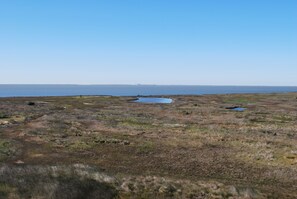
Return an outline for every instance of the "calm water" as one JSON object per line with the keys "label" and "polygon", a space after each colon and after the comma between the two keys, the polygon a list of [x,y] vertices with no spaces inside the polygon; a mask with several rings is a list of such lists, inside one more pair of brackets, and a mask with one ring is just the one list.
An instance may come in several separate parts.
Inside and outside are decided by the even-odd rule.
{"label": "calm water", "polygon": [[0,97],[32,96],[60,96],[83,95],[102,95],[125,96],[134,96],[141,95],[145,96],[152,95],[190,95],[213,94],[243,93],[269,93],[292,92],[297,92],[297,87],[284,87],[242,86],[165,86],[143,85],[0,85]]}
{"label": "calm water", "polygon": [[172,103],[172,99],[168,98],[161,98],[145,97],[141,97],[139,98],[133,102],[142,103],[159,103],[168,104]]}
{"label": "calm water", "polygon": [[246,110],[246,108],[238,107],[234,108],[232,110],[241,112]]}

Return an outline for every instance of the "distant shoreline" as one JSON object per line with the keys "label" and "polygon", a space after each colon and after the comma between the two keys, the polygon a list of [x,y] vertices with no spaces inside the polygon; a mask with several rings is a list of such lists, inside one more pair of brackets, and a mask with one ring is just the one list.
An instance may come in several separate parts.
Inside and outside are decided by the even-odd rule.
{"label": "distant shoreline", "polygon": [[272,93],[235,93],[215,94],[206,94],[178,95],[138,95],[124,96],[104,95],[67,95],[47,96],[15,96],[1,97],[0,95],[0,99],[22,99],[26,98],[30,99],[47,98],[76,98],[83,97],[81,98],[88,97],[110,97],[129,98],[134,98],[130,101],[132,101],[140,97],[144,98],[147,97],[169,98],[176,97],[186,97],[205,96],[213,96],[232,95],[272,95],[291,94],[297,94],[297,92],[276,92]]}
{"label": "distant shoreline", "polygon": [[192,84],[149,84],[13,84],[7,83],[9,84],[4,83],[0,83],[0,86],[161,86],[159,87],[168,86],[173,87],[177,86],[178,87],[189,86],[189,87],[193,86],[204,87],[204,86],[211,87],[297,87],[297,85],[212,85],[204,84],[206,85],[200,84],[196,84],[198,85]]}
{"label": "distant shoreline", "polygon": [[46,97],[55,96],[53,97],[62,96],[60,97],[69,96],[134,96],[185,96],[183,95],[191,96],[198,95],[231,94],[254,94],[277,93],[286,93],[297,92],[297,87],[285,87],[277,86],[279,87],[267,86],[165,86],[133,85],[94,85],[90,86],[76,85],[0,85],[0,97]]}

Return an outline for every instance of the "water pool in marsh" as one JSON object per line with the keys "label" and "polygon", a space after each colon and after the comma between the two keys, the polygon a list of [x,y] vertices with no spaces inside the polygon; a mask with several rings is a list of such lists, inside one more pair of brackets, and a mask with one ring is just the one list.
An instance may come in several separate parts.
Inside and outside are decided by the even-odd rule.
{"label": "water pool in marsh", "polygon": [[141,103],[157,103],[168,104],[172,103],[173,100],[169,98],[163,98],[147,97],[140,97],[135,100],[134,101],[134,102]]}

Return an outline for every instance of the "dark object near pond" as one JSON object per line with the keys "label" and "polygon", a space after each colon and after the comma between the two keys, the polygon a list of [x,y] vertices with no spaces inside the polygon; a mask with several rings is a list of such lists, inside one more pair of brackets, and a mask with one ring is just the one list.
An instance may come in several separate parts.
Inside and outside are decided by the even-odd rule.
{"label": "dark object near pond", "polygon": [[34,106],[35,104],[35,102],[28,102],[29,107],[30,106]]}
{"label": "dark object near pond", "polygon": [[169,98],[161,98],[145,97],[139,97],[138,99],[134,100],[134,102],[141,103],[159,103],[168,104],[172,103],[173,100]]}
{"label": "dark object near pond", "polygon": [[234,107],[226,107],[225,109],[237,111],[239,111],[241,112],[247,109],[242,107],[236,106],[232,106]]}

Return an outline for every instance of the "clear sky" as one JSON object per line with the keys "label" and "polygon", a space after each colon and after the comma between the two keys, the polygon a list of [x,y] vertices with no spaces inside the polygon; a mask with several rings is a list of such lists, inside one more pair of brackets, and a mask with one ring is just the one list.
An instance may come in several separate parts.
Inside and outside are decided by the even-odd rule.
{"label": "clear sky", "polygon": [[192,85],[293,85],[297,86],[297,0],[0,0],[0,83],[64,84],[169,84]]}

